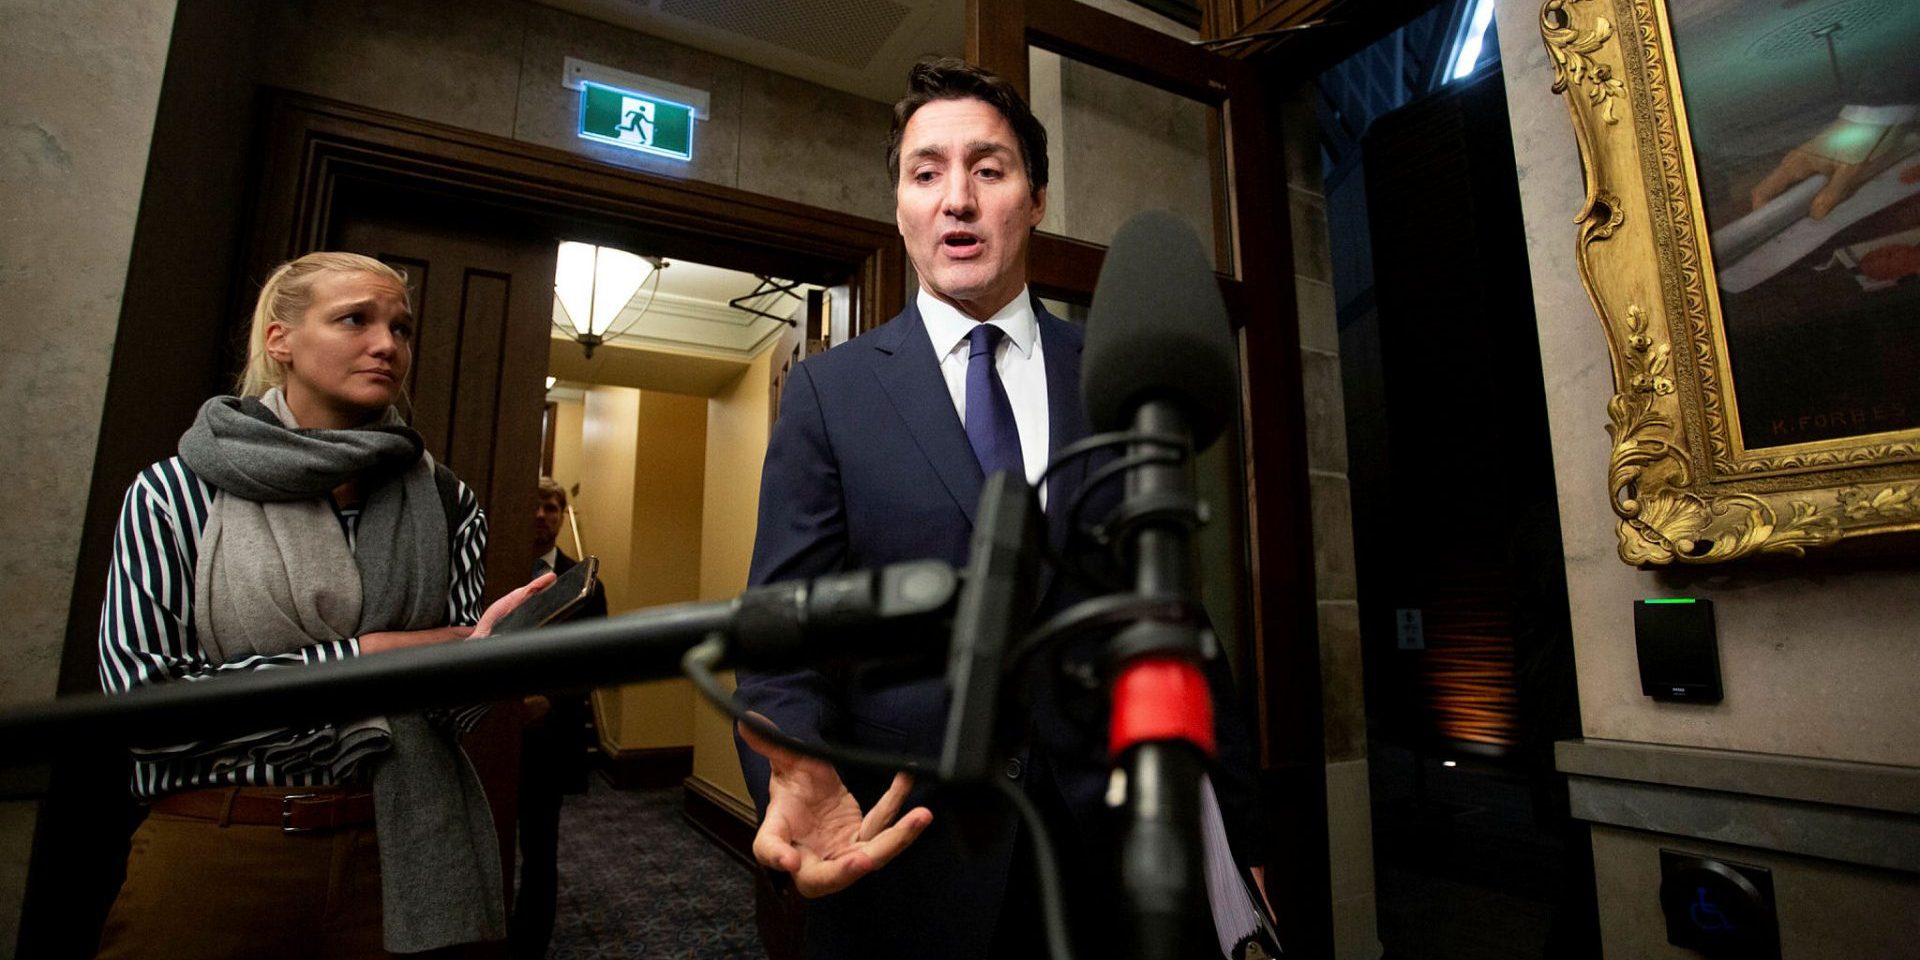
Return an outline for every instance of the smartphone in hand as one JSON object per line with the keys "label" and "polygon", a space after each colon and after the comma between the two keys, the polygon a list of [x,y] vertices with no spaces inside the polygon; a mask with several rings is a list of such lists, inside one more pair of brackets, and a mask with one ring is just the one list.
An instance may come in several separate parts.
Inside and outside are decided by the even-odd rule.
{"label": "smartphone in hand", "polygon": [[562,621],[589,598],[597,582],[598,557],[589,555],[578,562],[547,589],[531,597],[497,623],[492,633],[496,636],[526,631]]}

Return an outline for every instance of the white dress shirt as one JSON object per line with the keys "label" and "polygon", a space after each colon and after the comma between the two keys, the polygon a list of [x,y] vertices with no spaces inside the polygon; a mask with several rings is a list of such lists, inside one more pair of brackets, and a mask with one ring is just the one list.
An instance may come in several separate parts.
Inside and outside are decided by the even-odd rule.
{"label": "white dress shirt", "polygon": [[[1050,451],[1050,427],[1046,371],[1037,322],[1026,286],[1007,305],[985,321],[1002,329],[1006,334],[996,349],[995,366],[1010,401],[1019,435],[1026,476],[1031,485],[1039,479],[1047,464]],[[964,425],[966,404],[966,375],[970,351],[969,336],[977,322],[952,306],[932,296],[923,288],[918,292],[917,304],[957,414]],[[1046,489],[1038,493],[1043,510],[1047,503]]]}

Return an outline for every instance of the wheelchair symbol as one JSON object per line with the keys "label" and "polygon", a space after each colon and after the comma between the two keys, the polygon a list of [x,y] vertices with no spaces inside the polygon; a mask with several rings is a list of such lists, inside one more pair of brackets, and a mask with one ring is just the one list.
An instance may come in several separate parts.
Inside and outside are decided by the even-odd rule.
{"label": "wheelchair symbol", "polygon": [[1709,900],[1707,887],[1697,887],[1697,900],[1689,905],[1689,915],[1692,922],[1698,929],[1711,932],[1730,931],[1734,929],[1734,924],[1722,911],[1720,907]]}

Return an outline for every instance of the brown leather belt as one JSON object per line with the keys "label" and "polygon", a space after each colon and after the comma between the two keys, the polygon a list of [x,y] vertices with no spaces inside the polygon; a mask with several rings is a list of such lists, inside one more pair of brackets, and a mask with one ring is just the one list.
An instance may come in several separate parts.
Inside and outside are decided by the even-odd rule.
{"label": "brown leather belt", "polygon": [[240,788],[210,788],[173,794],[154,800],[151,805],[153,812],[180,817],[204,820],[222,824],[277,826],[287,833],[322,831],[374,823],[374,796],[365,788],[313,787],[264,788],[244,787]]}

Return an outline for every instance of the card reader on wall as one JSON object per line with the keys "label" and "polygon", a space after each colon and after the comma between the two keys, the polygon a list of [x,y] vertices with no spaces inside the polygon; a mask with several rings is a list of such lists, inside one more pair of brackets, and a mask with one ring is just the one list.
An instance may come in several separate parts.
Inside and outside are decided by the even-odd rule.
{"label": "card reader on wall", "polygon": [[1689,598],[1644,599],[1635,602],[1635,637],[1643,693],[1657,700],[1706,703],[1718,703],[1723,699],[1712,604],[1709,600]]}

